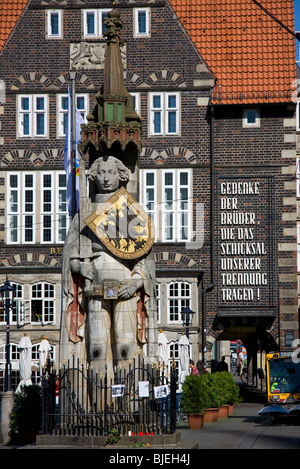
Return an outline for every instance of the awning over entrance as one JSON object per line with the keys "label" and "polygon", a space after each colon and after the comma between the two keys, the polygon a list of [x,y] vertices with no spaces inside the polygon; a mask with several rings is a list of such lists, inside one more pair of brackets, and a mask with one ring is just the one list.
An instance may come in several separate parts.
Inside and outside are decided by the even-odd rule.
{"label": "awning over entrance", "polygon": [[222,331],[234,328],[243,328],[245,332],[250,333],[254,333],[258,329],[263,329],[267,330],[270,329],[276,317],[276,312],[273,310],[269,311],[254,312],[244,311],[237,311],[239,312],[231,311],[230,312],[226,311],[218,312],[214,320],[213,329]]}
{"label": "awning over entrance", "polygon": [[240,339],[247,343],[251,337],[258,346],[259,344],[263,350],[276,350],[277,346],[275,341],[268,331],[271,328],[276,317],[276,313],[273,309],[272,311],[262,311],[249,314],[249,312],[242,311],[238,312],[220,312],[216,315],[213,326],[213,330],[220,331],[220,333],[216,340],[229,340],[234,341]]}

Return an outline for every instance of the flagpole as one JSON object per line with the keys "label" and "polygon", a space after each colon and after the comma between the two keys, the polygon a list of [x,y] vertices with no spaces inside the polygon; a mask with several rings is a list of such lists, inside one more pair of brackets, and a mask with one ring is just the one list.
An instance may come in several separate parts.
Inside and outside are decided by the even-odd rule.
{"label": "flagpole", "polygon": [[75,78],[72,78],[72,89],[71,93],[72,97],[71,114],[72,132],[72,158],[71,162],[72,182],[72,218],[74,218],[76,211],[76,107],[75,84]]}

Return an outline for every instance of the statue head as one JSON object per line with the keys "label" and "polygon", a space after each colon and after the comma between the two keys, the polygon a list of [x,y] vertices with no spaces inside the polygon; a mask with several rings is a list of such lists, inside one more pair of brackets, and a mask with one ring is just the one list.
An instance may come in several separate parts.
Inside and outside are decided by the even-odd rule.
{"label": "statue head", "polygon": [[122,186],[126,186],[130,178],[130,173],[128,168],[118,159],[112,156],[106,155],[100,157],[96,159],[87,173],[89,181],[95,183],[98,189],[99,193],[113,193]]}

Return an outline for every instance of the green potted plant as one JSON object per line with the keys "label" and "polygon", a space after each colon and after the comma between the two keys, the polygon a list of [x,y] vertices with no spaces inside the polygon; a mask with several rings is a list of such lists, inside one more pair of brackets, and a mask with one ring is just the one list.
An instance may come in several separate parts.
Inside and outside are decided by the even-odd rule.
{"label": "green potted plant", "polygon": [[228,380],[227,379],[227,375],[232,375],[226,371],[221,371],[223,372],[217,372],[212,375],[215,383],[216,389],[217,389],[220,396],[219,418],[224,418],[228,417],[229,413],[228,393],[226,385]]}
{"label": "green potted plant", "polygon": [[224,378],[224,387],[226,394],[226,398],[227,402],[229,405],[229,414],[233,413],[233,408],[234,404],[238,404],[243,400],[240,396],[240,390],[238,386],[236,384],[232,375],[233,374],[226,374]]}
{"label": "green potted plant", "polygon": [[221,402],[220,394],[219,394],[214,377],[209,373],[200,376],[201,382],[201,393],[203,397],[203,400],[205,403],[204,413],[205,412],[204,418],[204,422],[217,422],[219,415],[219,409]]}
{"label": "green potted plant", "polygon": [[233,405],[242,401],[239,394],[239,388],[236,384],[233,375],[230,373],[225,371],[223,372],[218,372],[213,375],[215,380],[216,386],[220,395],[221,403],[220,401],[220,406],[228,406],[228,414],[231,414],[233,410]]}
{"label": "green potted plant", "polygon": [[28,386],[23,386],[20,391],[14,395],[14,403],[10,417],[11,435],[11,441],[19,441],[31,443],[35,441],[37,435],[41,430],[42,413],[41,412],[41,387],[37,385],[30,385]]}
{"label": "green potted plant", "polygon": [[203,409],[204,403],[201,394],[201,381],[199,376],[195,375],[187,375],[182,387],[181,409],[184,414],[188,416],[189,424],[191,429],[198,429],[202,427],[203,423]]}

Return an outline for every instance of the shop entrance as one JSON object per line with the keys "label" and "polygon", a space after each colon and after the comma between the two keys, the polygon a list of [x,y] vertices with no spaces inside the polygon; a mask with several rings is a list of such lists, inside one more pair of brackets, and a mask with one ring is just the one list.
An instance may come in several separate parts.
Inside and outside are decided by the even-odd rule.
{"label": "shop entrance", "polygon": [[[248,384],[255,386],[262,385],[262,375],[265,374],[265,357],[266,353],[279,351],[278,345],[268,330],[266,330],[266,323],[259,321],[249,321],[249,324],[245,324],[245,317],[244,324],[239,324],[231,319],[219,334],[216,339],[219,350],[229,350],[231,370],[235,373],[239,372],[236,363],[239,351],[243,352],[247,368],[248,378]],[[220,331],[220,323],[218,328]]]}

